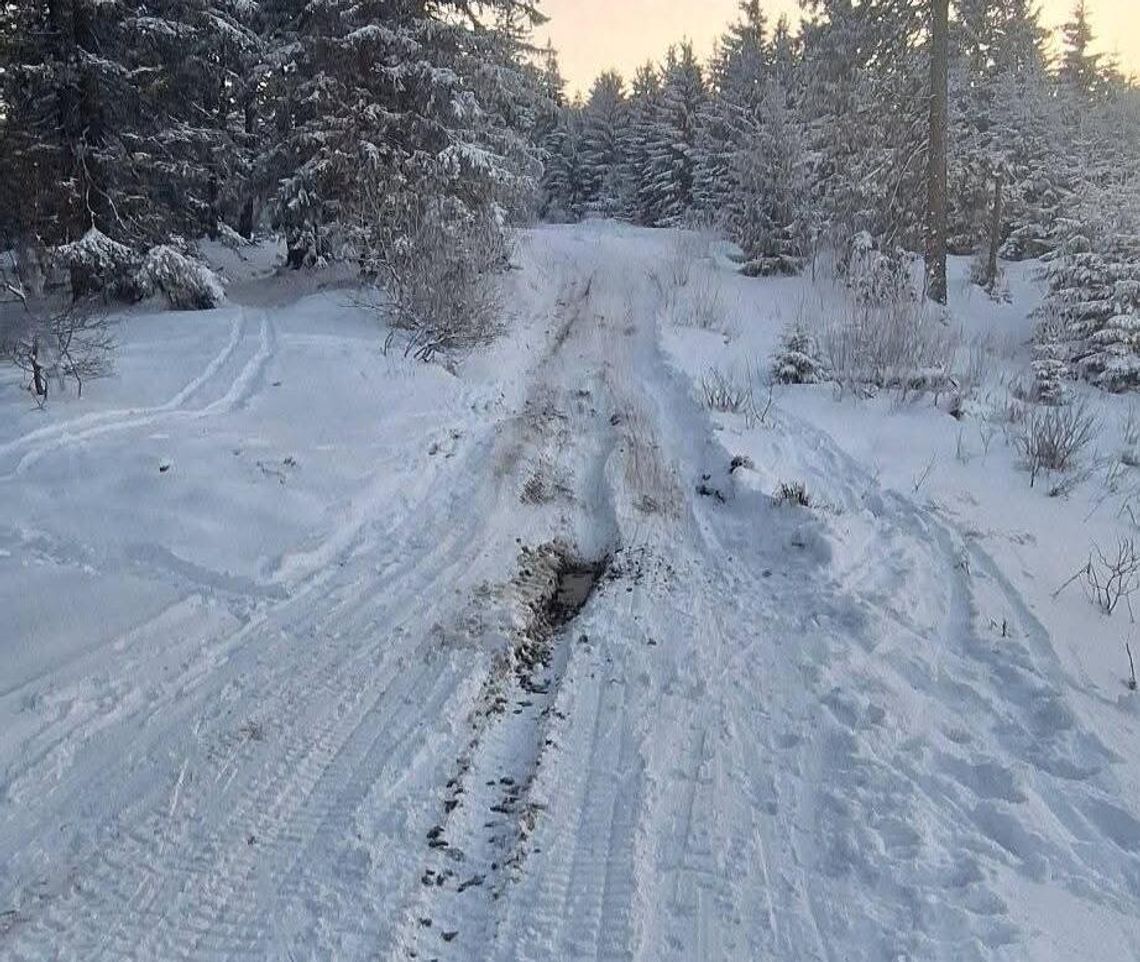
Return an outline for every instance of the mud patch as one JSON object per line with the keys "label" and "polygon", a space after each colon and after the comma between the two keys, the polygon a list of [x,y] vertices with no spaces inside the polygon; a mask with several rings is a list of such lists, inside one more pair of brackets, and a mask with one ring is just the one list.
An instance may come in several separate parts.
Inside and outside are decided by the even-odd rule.
{"label": "mud patch", "polygon": [[420,897],[405,921],[406,937],[416,958],[441,958],[439,939],[460,943],[464,958],[476,957],[480,932],[468,930],[475,902],[494,903],[519,876],[544,806],[530,794],[546,754],[557,747],[552,724],[566,717],[556,709],[558,694],[575,647],[572,624],[607,578],[613,556],[585,559],[564,542],[556,541],[520,550],[517,574],[499,590],[509,622],[509,648],[500,653],[469,720],[470,736],[443,791],[438,823],[427,833]]}
{"label": "mud patch", "polygon": [[583,559],[564,543],[555,541],[533,549],[525,547],[521,550],[519,570],[515,585],[523,611],[522,623],[516,633],[514,649],[516,676],[523,689],[529,691],[545,690],[550,680],[539,677],[550,664],[555,636],[580,614],[608,570],[612,558],[608,554],[596,560]]}

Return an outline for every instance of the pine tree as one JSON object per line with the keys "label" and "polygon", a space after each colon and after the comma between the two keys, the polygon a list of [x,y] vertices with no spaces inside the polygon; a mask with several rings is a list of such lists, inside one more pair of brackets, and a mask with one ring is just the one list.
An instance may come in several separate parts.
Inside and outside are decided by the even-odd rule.
{"label": "pine tree", "polygon": [[642,226],[650,226],[656,223],[661,206],[661,199],[657,194],[653,171],[654,142],[657,134],[657,122],[661,101],[661,77],[653,64],[646,64],[637,71],[633,80],[628,112],[629,136],[627,143],[623,181],[627,189],[623,214],[629,221]]}
{"label": "pine tree", "polygon": [[649,144],[649,170],[648,187],[653,199],[652,205],[655,226],[677,226],[683,224],[694,208],[701,109],[705,98],[703,75],[690,43],[669,51],[663,72],[661,93]]}
{"label": "pine tree", "polygon": [[253,7],[235,0],[156,0],[144,9],[118,0],[33,0],[0,8],[0,35],[6,68],[0,77],[0,98],[6,104],[5,139],[0,159],[3,180],[11,192],[7,231],[35,235],[49,246],[79,237],[89,229],[136,247],[161,241],[181,232],[191,236],[216,229],[223,214],[224,198],[242,172],[240,151],[233,132],[233,92],[242,88],[257,41],[249,20]]}
{"label": "pine tree", "polygon": [[1071,19],[1062,26],[1063,54],[1058,76],[1064,85],[1084,97],[1091,98],[1101,90],[1102,81],[1099,55],[1092,53],[1090,49],[1093,39],[1093,32],[1088,18],[1085,0],[1076,0]]}
{"label": "pine tree", "polygon": [[1033,381],[1033,399],[1043,404],[1054,405],[1062,404],[1067,400],[1068,394],[1066,383],[1069,368],[1065,355],[1063,332],[1055,323],[1045,322],[1039,325],[1034,337],[1034,358],[1032,363]]}
{"label": "pine tree", "polygon": [[729,208],[741,194],[741,185],[734,180],[737,165],[736,158],[753,141],[758,112],[767,78],[766,19],[757,0],[740,0],[741,17],[720,40],[709,71],[710,94],[702,111],[698,149],[698,168],[694,204],[710,219],[725,222],[729,234],[735,233]]}
{"label": "pine tree", "polygon": [[803,325],[797,324],[787,329],[782,336],[781,345],[773,360],[771,371],[774,378],[781,384],[816,384],[825,378],[825,365],[821,359],[819,346],[815,337]]}
{"label": "pine tree", "polygon": [[545,170],[542,183],[544,218],[556,222],[577,222],[586,213],[588,198],[588,175],[584,152],[583,117],[581,105],[577,104],[562,109],[555,127],[545,139]]}
{"label": "pine tree", "polygon": [[[504,209],[533,187],[539,173],[537,156],[514,129],[519,84],[524,83],[514,27],[495,29],[504,14],[532,11],[528,5],[510,0],[481,4],[477,13],[463,1],[390,3],[386,0],[328,0],[318,5],[299,0],[272,0],[268,100],[273,108],[276,137],[264,160],[263,177],[279,185],[272,200],[273,221],[287,233],[290,264],[297,266],[323,257],[337,244],[336,232],[354,221],[366,235],[375,224],[378,203],[387,222],[413,215],[410,209],[429,196],[459,221]],[[372,207],[367,218],[354,217],[353,209],[363,198]]]}
{"label": "pine tree", "polygon": [[596,79],[583,111],[582,149],[585,172],[587,206],[592,212],[609,217],[616,216],[623,208],[628,191],[624,182],[628,133],[627,124],[628,106],[625,96],[623,79],[614,71],[605,71]]}
{"label": "pine tree", "polygon": [[848,251],[852,237],[867,230],[883,248],[920,248],[923,242],[927,108],[928,100],[913,93],[928,86],[928,60],[916,41],[921,36],[927,4],[906,0],[870,0],[856,5],[847,0],[805,0],[806,20],[801,29],[803,90],[802,113],[812,165],[811,178],[813,202],[823,218],[820,227],[826,240],[838,251]]}
{"label": "pine tree", "polygon": [[[1044,140],[1055,126],[1048,115],[1055,112],[1046,95],[1051,85],[1045,73],[1045,34],[1025,0],[958,0],[951,74],[951,129],[949,165],[950,209],[949,251],[969,255],[985,245],[987,262],[1008,239],[1010,220],[1033,215],[1018,202],[1029,197],[1027,178],[1057,156]],[[1047,214],[1035,217],[1033,225],[1021,224],[1025,238],[1048,225]]]}
{"label": "pine tree", "polygon": [[1075,215],[1083,230],[1068,239],[1060,254],[1048,267],[1050,291],[1047,308],[1061,318],[1076,370],[1082,376],[1109,390],[1140,389],[1140,176],[1134,176],[1127,184],[1098,188],[1086,187]]}

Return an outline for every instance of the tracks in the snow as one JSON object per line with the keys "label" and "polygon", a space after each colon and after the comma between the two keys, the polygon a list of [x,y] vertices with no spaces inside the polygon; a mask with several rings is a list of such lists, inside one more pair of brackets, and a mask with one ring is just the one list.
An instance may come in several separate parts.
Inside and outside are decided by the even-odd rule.
{"label": "tracks in the snow", "polygon": [[543,805],[532,797],[533,784],[545,755],[555,744],[551,736],[551,720],[559,714],[557,703],[566,669],[576,647],[588,640],[575,630],[574,620],[599,585],[610,559],[583,560],[574,556],[566,545],[551,543],[534,550],[522,549],[517,575],[506,588],[504,601],[516,614],[510,645],[485,683],[470,721],[471,736],[446,785],[439,822],[427,832],[421,894],[405,921],[404,946],[410,958],[471,958],[494,938],[495,907],[523,867]]}
{"label": "tracks in the snow", "polygon": [[[270,313],[261,310],[255,325],[244,308],[239,308],[225,345],[196,376],[167,401],[154,407],[100,412],[34,430],[0,446],[0,482],[24,473],[47,456],[78,446],[99,441],[123,432],[170,423],[185,422],[231,413],[247,404],[260,388],[266,368],[276,352],[276,332]],[[213,399],[208,392],[212,385],[215,389]]]}
{"label": "tracks in the snow", "polygon": [[395,942],[393,958],[471,959],[493,944],[503,901],[524,867],[543,808],[531,792],[547,755],[556,745],[550,731],[561,713],[557,706],[565,673],[578,648],[589,641],[575,626],[576,617],[602,583],[614,545],[606,466],[618,440],[609,414],[603,353],[599,352],[590,301],[593,278],[572,282],[563,292],[549,346],[512,433],[504,439],[497,462],[500,471],[511,479],[520,509],[543,519],[540,526],[560,532],[559,537],[535,547],[521,547],[514,577],[495,593],[505,643],[469,718],[469,738],[456,760],[440,801],[438,820],[423,838],[424,864],[418,879],[420,891],[409,904]]}

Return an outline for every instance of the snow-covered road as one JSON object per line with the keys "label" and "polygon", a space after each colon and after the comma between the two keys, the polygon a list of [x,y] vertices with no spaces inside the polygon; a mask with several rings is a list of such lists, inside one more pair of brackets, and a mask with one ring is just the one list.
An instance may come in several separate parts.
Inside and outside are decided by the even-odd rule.
{"label": "snow-covered road", "polygon": [[[665,239],[590,225],[528,234],[512,284],[513,333],[453,374],[378,357],[364,312],[327,293],[286,308],[238,307],[197,318],[147,318],[149,342],[126,341],[123,382],[99,409],[23,416],[0,437],[0,601],[17,616],[0,683],[0,958],[19,960],[421,959],[690,961],[1140,959],[1140,804],[1117,773],[1120,756],[1074,707],[1047,629],[985,546],[915,500],[890,491],[818,427],[786,410],[755,430],[753,460],[828,490],[829,504],[778,506],[727,448],[662,339]],[[600,579],[579,613],[554,597],[587,569]],[[983,629],[994,610],[1010,613],[1001,638]]]}

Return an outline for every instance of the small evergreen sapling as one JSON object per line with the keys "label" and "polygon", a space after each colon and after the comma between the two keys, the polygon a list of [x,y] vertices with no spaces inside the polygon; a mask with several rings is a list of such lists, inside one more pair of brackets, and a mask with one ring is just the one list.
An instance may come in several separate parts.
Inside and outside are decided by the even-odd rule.
{"label": "small evergreen sapling", "polygon": [[824,366],[819,356],[819,348],[814,336],[801,325],[796,324],[784,332],[781,347],[774,360],[772,370],[774,378],[779,382],[785,384],[815,384],[824,379]]}
{"label": "small evergreen sapling", "polygon": [[1035,342],[1032,368],[1034,380],[1033,389],[1034,398],[1041,403],[1049,405],[1057,405],[1065,403],[1068,398],[1068,390],[1066,384],[1068,369],[1060,330],[1055,324],[1043,323],[1038,330]]}

